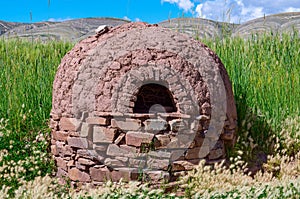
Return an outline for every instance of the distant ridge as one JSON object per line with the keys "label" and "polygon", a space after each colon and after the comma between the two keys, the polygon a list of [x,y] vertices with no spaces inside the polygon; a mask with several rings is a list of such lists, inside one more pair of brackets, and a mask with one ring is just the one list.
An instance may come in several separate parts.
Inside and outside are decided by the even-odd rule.
{"label": "distant ridge", "polygon": [[231,32],[234,28],[234,27],[239,25],[237,24],[233,24],[221,22],[200,18],[174,18],[176,19],[171,19],[166,21],[160,22],[159,25],[180,32],[186,33],[194,36],[200,38],[205,38],[222,37],[226,34],[231,34]]}
{"label": "distant ridge", "polygon": [[8,22],[2,21],[0,19],[0,35],[1,35],[10,30],[23,24],[21,23]]}
{"label": "distant ridge", "polygon": [[254,34],[260,34],[266,32],[270,33],[271,32],[280,34],[286,32],[291,32],[295,30],[299,33],[300,31],[300,12],[292,12],[288,13],[283,13],[272,15],[251,20],[240,25],[235,28],[233,32],[233,36],[248,37],[249,37]]}
{"label": "distant ridge", "polygon": [[129,21],[121,19],[111,18],[81,18],[83,19],[78,19],[65,21],[61,22],[43,22],[28,24],[18,24],[14,27],[3,34],[4,38],[13,38],[17,37],[19,38],[38,39],[43,41],[54,40],[58,40],[76,42],[89,36],[95,33],[95,29],[96,29],[101,25],[117,26],[129,22]]}
{"label": "distant ridge", "polygon": [[[217,37],[221,38],[225,36],[240,37],[247,38],[254,34],[260,34],[264,32],[270,32],[277,33],[290,32],[295,30],[300,32],[300,12],[294,12],[290,13],[283,13],[262,17],[240,24],[233,24],[198,18],[176,18],[160,22],[159,25],[179,32],[183,32],[200,39],[207,38],[213,38]],[[53,40],[60,40],[64,41],[77,42],[91,35],[93,35],[96,28],[101,25],[116,26],[130,22],[126,20],[114,18],[83,18],[81,19],[77,19],[60,22],[54,22],[24,23],[17,23],[0,21],[0,35],[5,38],[23,38],[46,41]]]}
{"label": "distant ridge", "polygon": [[249,21],[241,24],[233,24],[221,22],[214,21],[200,18],[178,18],[165,21],[161,22],[160,25],[180,32],[184,32],[199,38],[210,38],[217,37],[221,38],[225,36],[230,36],[234,37],[238,36],[244,38],[250,38],[253,34],[270,33],[277,33],[281,34],[285,32],[291,32],[296,30],[300,34],[300,12],[293,12],[289,13],[283,13],[272,15],[267,16],[255,19]]}

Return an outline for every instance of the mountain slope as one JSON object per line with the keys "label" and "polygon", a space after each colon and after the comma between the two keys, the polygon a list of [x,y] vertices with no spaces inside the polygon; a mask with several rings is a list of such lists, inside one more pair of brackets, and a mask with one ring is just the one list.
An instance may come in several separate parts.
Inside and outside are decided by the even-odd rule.
{"label": "mountain slope", "polygon": [[52,40],[58,40],[76,42],[93,34],[95,30],[101,25],[117,26],[129,22],[121,19],[107,18],[82,18],[84,19],[79,19],[66,21],[62,22],[44,22],[31,24],[27,24],[21,25],[6,32],[4,35],[5,38],[15,38],[13,37],[39,39],[43,41]]}
{"label": "mountain slope", "polygon": [[[240,24],[234,24],[218,22],[210,20],[198,18],[177,18],[164,21],[159,23],[159,25],[176,31],[183,32],[200,39],[205,38],[212,38],[217,37],[221,38],[225,36],[239,36],[244,38],[248,38],[253,34],[260,34],[264,32],[270,32],[277,33],[290,32],[294,30],[300,31],[300,12],[296,12],[292,13],[282,13],[259,18]],[[79,19],[61,22],[43,22],[30,24],[18,23],[13,23],[0,21],[0,34],[5,38],[14,38],[16,37],[36,40],[37,39],[44,41],[54,40],[58,40],[76,42],[94,34],[95,29],[101,25],[115,26],[130,22],[122,19],[108,18],[82,18],[84,19]]]}
{"label": "mountain slope", "polygon": [[226,23],[218,22],[210,20],[199,18],[175,18],[177,19],[173,19],[159,23],[162,26],[179,32],[183,32],[194,36],[200,38],[222,37],[226,34],[230,34],[233,28],[238,25]]}
{"label": "mountain slope", "polygon": [[22,25],[22,23],[7,22],[3,21],[0,20],[0,35],[1,35],[10,30],[14,28]]}
{"label": "mountain slope", "polygon": [[274,33],[278,33],[291,32],[294,30],[300,31],[300,12],[293,12],[289,13],[282,13],[259,18],[246,22],[242,24],[235,28],[233,32],[233,36],[238,36],[246,38],[251,36],[253,34],[270,33],[270,32]]}

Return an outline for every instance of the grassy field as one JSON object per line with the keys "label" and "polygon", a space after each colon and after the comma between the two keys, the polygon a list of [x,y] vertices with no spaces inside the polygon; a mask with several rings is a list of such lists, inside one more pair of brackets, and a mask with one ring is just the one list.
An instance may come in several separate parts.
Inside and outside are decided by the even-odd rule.
{"label": "grassy field", "polygon": [[[246,40],[241,38],[218,40],[214,41],[210,40],[204,42],[218,54],[225,66],[228,72],[233,85],[233,88],[238,111],[240,135],[247,133],[242,138],[248,139],[251,137],[259,150],[263,150],[269,154],[273,149],[267,144],[271,143],[270,138],[275,135],[279,136],[286,124],[292,119],[300,115],[300,77],[300,41],[299,37],[296,33],[292,35],[269,35],[253,36],[252,39]],[[300,150],[298,145],[294,152]],[[290,135],[296,136],[294,132]]]}
{"label": "grassy field", "polygon": [[[219,55],[229,74],[232,82],[238,111],[239,121],[238,141],[234,148],[228,151],[232,165],[229,169],[219,165],[212,171],[200,163],[198,169],[192,172],[181,180],[179,187],[185,191],[185,197],[195,196],[209,198],[299,198],[300,192],[300,91],[300,40],[297,34],[281,36],[254,36],[249,40],[227,38],[222,40],[211,40],[203,41]],[[108,183],[100,189],[76,192],[68,186],[59,186],[54,179],[50,178],[55,168],[49,152],[49,142],[50,132],[47,124],[51,107],[52,85],[56,71],[62,57],[72,48],[73,44],[57,42],[46,43],[46,44],[16,40],[7,41],[1,40],[0,45],[0,178],[0,198],[12,197],[23,198],[53,198],[70,197],[83,198],[100,196],[104,198],[116,198],[120,197],[131,198],[145,197],[154,198],[175,198],[175,194],[165,194],[160,190],[152,190],[133,184],[124,185]],[[261,155],[268,156],[268,161],[263,164],[263,172],[259,172],[253,178],[245,173],[246,163],[251,166],[263,163],[258,161]]]}

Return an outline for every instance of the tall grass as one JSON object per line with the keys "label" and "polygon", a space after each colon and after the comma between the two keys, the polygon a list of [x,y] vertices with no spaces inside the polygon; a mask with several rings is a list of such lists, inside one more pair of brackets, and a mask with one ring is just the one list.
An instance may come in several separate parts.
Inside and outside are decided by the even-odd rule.
{"label": "tall grass", "polygon": [[222,40],[217,39],[204,41],[207,45],[215,51],[221,59],[225,66],[231,79],[238,111],[240,133],[247,130],[247,135],[252,137],[255,143],[260,147],[266,146],[271,134],[278,134],[282,129],[282,122],[288,118],[300,115],[300,55],[300,40],[296,31],[294,34],[274,35],[255,35],[250,39],[246,40],[241,38],[226,38]]}
{"label": "tall grass", "polygon": [[49,139],[48,120],[51,107],[52,95],[52,85],[56,71],[62,56],[71,48],[71,44],[55,42],[45,44],[33,42],[17,40],[1,40],[0,43],[0,187],[8,186],[10,196],[13,196],[13,191],[26,182],[32,180],[36,177],[52,173],[54,167],[49,152],[49,143],[45,141]]}
{"label": "tall grass", "polygon": [[18,40],[13,40],[7,41],[1,40],[0,45],[0,118],[4,118],[9,120],[8,124],[10,129],[16,131],[29,131],[34,129],[38,129],[45,124],[45,122],[49,117],[49,113],[51,108],[52,96],[52,85],[56,71],[61,59],[71,47],[71,44],[59,42],[52,42],[44,44],[40,43],[34,43]]}

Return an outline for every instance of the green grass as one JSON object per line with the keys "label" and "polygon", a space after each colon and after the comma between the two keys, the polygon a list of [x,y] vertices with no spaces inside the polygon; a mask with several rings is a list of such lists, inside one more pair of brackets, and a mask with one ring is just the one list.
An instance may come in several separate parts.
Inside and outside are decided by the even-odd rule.
{"label": "green grass", "polygon": [[247,106],[252,108],[254,112],[269,119],[275,120],[272,124],[277,129],[280,122],[288,116],[295,114],[299,115],[300,100],[296,100],[300,98],[300,92],[294,92],[300,90],[300,40],[297,34],[292,36],[284,35],[281,39],[279,35],[273,36],[262,36],[258,38],[254,37],[249,40],[244,40],[240,38],[232,39],[228,38],[223,41],[218,40],[213,44],[211,40],[207,42],[208,46],[212,48],[218,54],[225,66],[228,72],[232,82],[235,95],[237,102],[244,100]]}
{"label": "green grass", "polygon": [[[49,143],[44,141],[49,137],[48,121],[51,108],[52,94],[52,85],[56,71],[61,59],[72,46],[71,44],[58,42],[54,42],[45,44],[39,43],[34,43],[18,40],[12,40],[8,41],[0,40],[0,134],[0,148],[1,154],[0,167],[2,168],[0,172],[0,186],[10,186],[12,191],[18,187],[23,180],[27,181],[31,180],[40,175],[45,175],[52,172],[54,167],[49,154]],[[15,172],[16,165],[22,168]]]}
{"label": "green grass", "polygon": [[266,142],[274,134],[278,134],[282,129],[282,123],[286,118],[293,117],[300,115],[300,55],[300,39],[296,32],[291,35],[253,35],[252,39],[246,40],[239,38],[226,38],[223,40],[207,40],[203,42],[216,52],[221,59],[226,68],[231,79],[237,107],[239,123],[239,134],[246,134],[247,137],[251,136],[255,143],[264,150],[271,150]]}
{"label": "green grass", "polygon": [[[53,163],[50,158],[49,147],[49,135],[48,122],[52,99],[52,86],[55,74],[62,57],[72,48],[73,44],[58,42],[41,43],[16,40],[0,40],[0,161],[0,186],[10,186],[11,193],[26,181],[30,181],[39,176],[44,176],[53,172]],[[202,41],[218,54],[225,66],[232,82],[239,118],[239,139],[235,149],[244,151],[248,158],[252,158],[256,151],[263,151],[268,155],[272,150],[268,141],[272,135],[279,135],[283,128],[282,123],[285,119],[299,115],[300,100],[300,44],[298,34],[281,36],[277,35],[270,36],[264,35],[259,37],[255,36],[249,40],[239,38],[219,40],[210,40]],[[253,143],[256,147],[249,145],[249,137],[253,138]],[[21,167],[20,171],[15,171],[16,165]],[[225,198],[221,194],[214,198]],[[224,194],[228,196],[234,193],[229,192]],[[280,186],[274,189],[281,190]],[[291,132],[291,137],[296,135]],[[291,150],[290,154],[296,152]]]}
{"label": "green grass", "polygon": [[1,40],[0,43],[0,112],[0,118],[4,118],[9,120],[8,125],[9,129],[16,131],[28,131],[41,128],[49,117],[49,113],[51,108],[52,96],[52,85],[56,71],[61,59],[72,46],[71,44],[59,42],[52,42],[44,44],[40,43],[34,43],[18,40],[13,40],[7,41]]}

